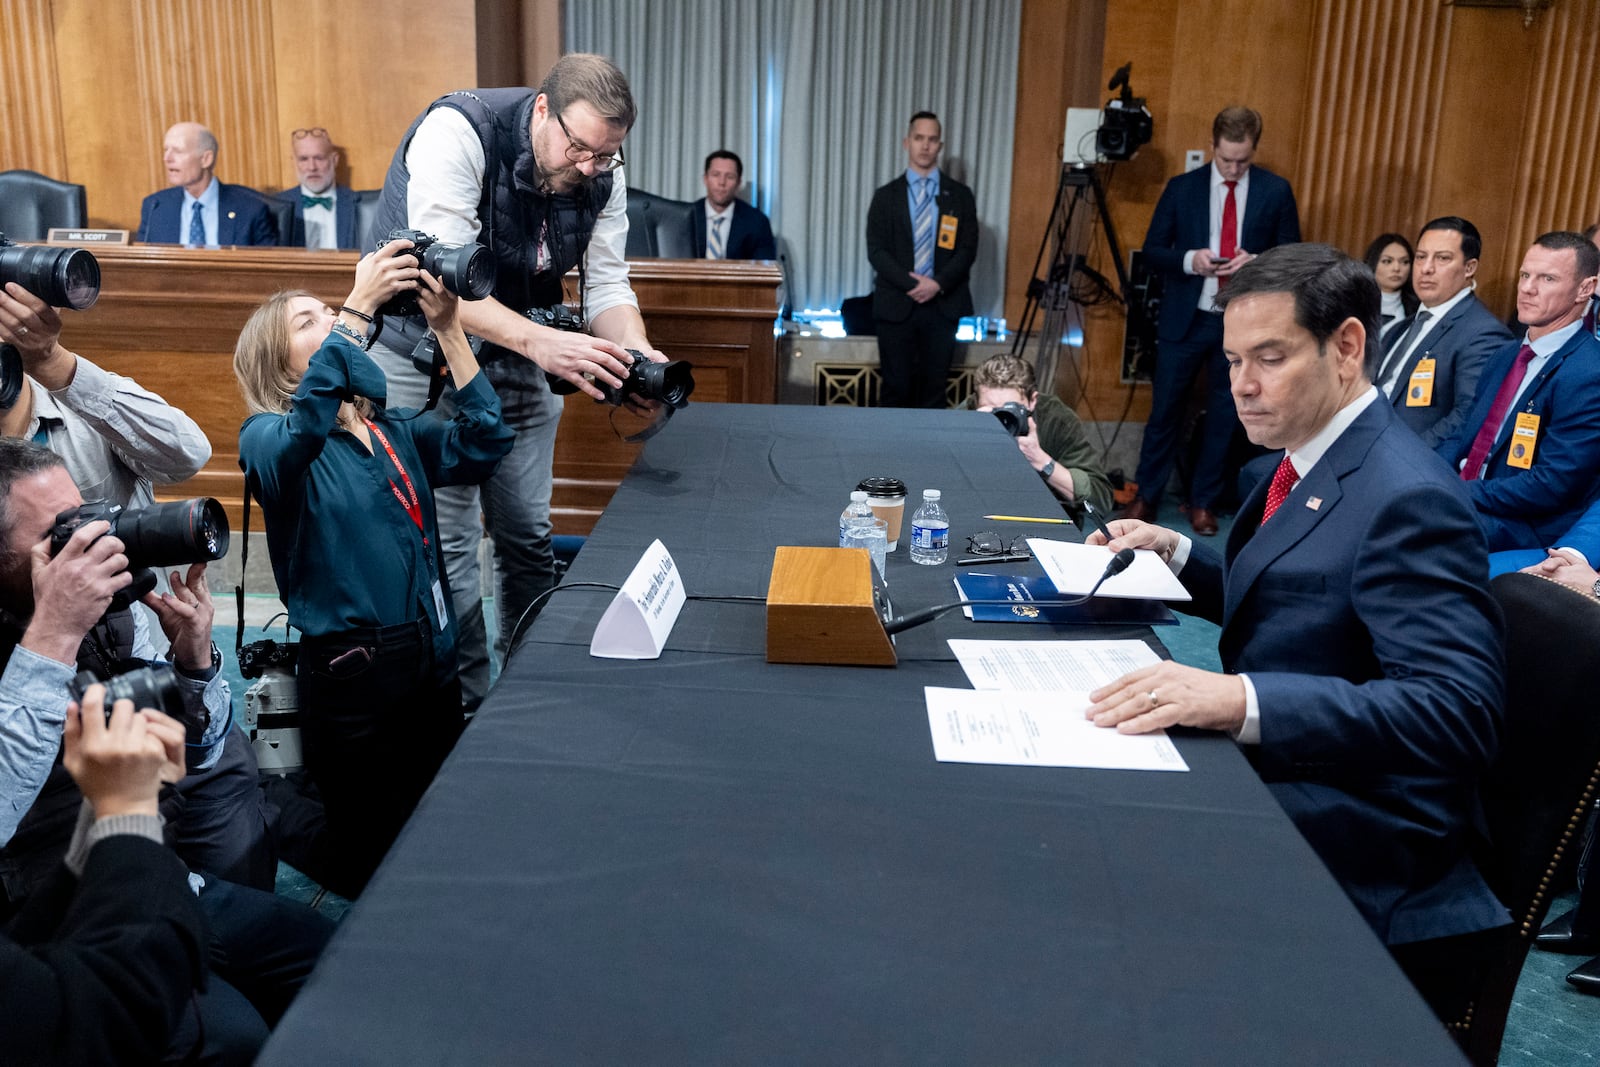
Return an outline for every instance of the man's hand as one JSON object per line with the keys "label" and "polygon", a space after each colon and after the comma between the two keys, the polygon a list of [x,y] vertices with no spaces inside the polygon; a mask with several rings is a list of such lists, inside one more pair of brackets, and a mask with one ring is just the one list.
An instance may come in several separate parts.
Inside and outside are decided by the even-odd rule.
{"label": "man's hand", "polygon": [[98,519],[79,528],[55,557],[51,557],[48,536],[34,546],[31,557],[34,610],[21,644],[37,653],[67,664],[75,663],[79,646],[87,633],[108,608],[113,595],[132,581],[122,541],[108,534],[110,523]]}
{"label": "man's hand", "polygon": [[1125,548],[1154,550],[1164,562],[1170,562],[1180,543],[1180,535],[1169,529],[1137,520],[1119,519],[1106,524],[1113,536],[1110,541],[1098,529],[1084,538],[1086,544],[1097,545],[1105,544],[1115,552]]}
{"label": "man's hand", "polygon": [[175,722],[155,711],[135,711],[132,701],[118,700],[108,721],[104,709],[105,688],[97,683],[86,692],[81,709],[75,701],[68,705],[64,734],[63,763],[91,805],[97,819],[126,814],[157,815],[160,786],[176,769],[180,778],[183,767],[183,731]]}
{"label": "man's hand", "polygon": [[1246,720],[1245,683],[1237,676],[1214,673],[1168,661],[1136,670],[1089,694],[1092,703],[1085,716],[1099,727],[1113,727],[1125,734],[1145,733],[1175,725],[1182,725],[1236,734]]}
{"label": "man's hand", "polygon": [[206,564],[198,561],[189,567],[186,577],[181,580],[178,571],[169,572],[169,582],[172,591],[158,595],[153,591],[142,598],[142,602],[152,609],[171,644],[174,664],[190,672],[201,672],[212,666],[212,630],[214,607],[205,577]]}
{"label": "man's hand", "polygon": [[914,301],[920,304],[928,302],[939,294],[940,288],[937,282],[931,277],[911,272],[911,277],[916,280],[916,283],[907,295]]}
{"label": "man's hand", "polygon": [[17,283],[8,281],[0,292],[0,343],[13,345],[21,356],[25,371],[47,389],[58,390],[70,385],[76,369],[76,356],[59,345],[61,321],[58,311]]}
{"label": "man's hand", "polygon": [[421,271],[417,297],[426,321],[437,337],[459,330],[459,297],[445,288],[442,282],[426,271]]}
{"label": "man's hand", "polygon": [[1549,549],[1547,559],[1523,569],[1524,573],[1538,574],[1568,586],[1586,595],[1592,596],[1596,581],[1600,581],[1600,573],[1577,557],[1576,553],[1569,553],[1559,549]]}
{"label": "man's hand", "polygon": [[1235,273],[1247,263],[1256,257],[1242,249],[1237,251],[1233,257],[1224,264],[1216,266],[1215,271],[1216,276],[1220,278],[1228,277]]}

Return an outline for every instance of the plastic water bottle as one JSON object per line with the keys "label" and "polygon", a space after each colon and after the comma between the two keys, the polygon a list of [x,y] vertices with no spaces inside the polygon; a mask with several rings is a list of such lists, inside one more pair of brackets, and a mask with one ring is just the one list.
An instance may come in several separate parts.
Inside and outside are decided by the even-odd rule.
{"label": "plastic water bottle", "polygon": [[839,525],[839,547],[846,547],[846,533],[849,528],[860,523],[872,521],[875,517],[874,513],[868,503],[868,495],[866,491],[856,490],[851,492],[849,503],[840,516]]}
{"label": "plastic water bottle", "polygon": [[923,495],[923,502],[912,517],[912,537],[910,555],[912,562],[924,565],[934,565],[944,563],[948,557],[949,529],[948,517],[941,504],[941,491],[934,489],[925,489]]}

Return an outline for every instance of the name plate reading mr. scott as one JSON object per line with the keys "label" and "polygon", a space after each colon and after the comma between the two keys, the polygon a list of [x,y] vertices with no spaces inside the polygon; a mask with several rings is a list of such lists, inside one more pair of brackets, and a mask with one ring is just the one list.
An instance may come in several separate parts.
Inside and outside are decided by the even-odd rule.
{"label": "name plate reading mr. scott", "polygon": [[658,658],[686,599],[680,573],[661,541],[655,539],[645,552],[609,606],[596,628],[590,647],[591,656],[603,658],[636,659]]}
{"label": "name plate reading mr. scott", "polygon": [[130,244],[130,231],[121,229],[50,228],[47,235],[47,244],[77,246],[98,244],[125,245]]}

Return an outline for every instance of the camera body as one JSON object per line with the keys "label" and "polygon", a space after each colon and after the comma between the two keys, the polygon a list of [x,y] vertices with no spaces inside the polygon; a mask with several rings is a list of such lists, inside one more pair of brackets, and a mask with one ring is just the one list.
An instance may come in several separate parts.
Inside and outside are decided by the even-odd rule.
{"label": "camera body", "polygon": [[[634,397],[647,401],[661,401],[674,411],[685,406],[695,386],[691,364],[686,361],[653,362],[636,349],[627,349],[631,362],[620,387],[614,387],[592,376],[588,379],[601,390],[607,403],[618,407]],[[536,324],[569,332],[581,332],[585,328],[582,318],[563,304],[548,308],[533,308],[524,314]],[[551,391],[559,395],[568,395],[578,391],[578,387],[567,379],[545,372]]]}
{"label": "camera body", "polygon": [[[447,290],[465,300],[480,300],[492,294],[497,274],[496,262],[488,249],[478,244],[452,245],[441,242],[434,236],[415,229],[395,229],[378,242],[378,248],[395,240],[409,240],[413,246],[407,253],[415,256],[420,267],[441,281]],[[380,315],[414,316],[422,312],[415,291],[406,291],[394,295],[378,309]]]}
{"label": "camera body", "polygon": [[68,685],[69,695],[81,705],[85,692],[96,683],[105,685],[104,711],[108,724],[117,700],[127,699],[132,701],[136,709],[150,708],[164,713],[185,726],[187,744],[199,744],[209,724],[209,717],[202,708],[198,715],[191,715],[183,700],[175,669],[169,664],[126,661],[113,669],[118,672],[103,680],[92,671],[80,671]]}
{"label": "camera body", "polygon": [[272,639],[264,639],[243,646],[238,653],[238,667],[242,676],[248,679],[258,678],[270,670],[286,671],[292,674],[296,665],[299,646],[297,642],[280,643]]}
{"label": "camera body", "polygon": [[1019,438],[1027,435],[1032,412],[1018,401],[1010,401],[992,409],[992,413],[1013,438]]}
{"label": "camera body", "polygon": [[155,588],[156,573],[148,568],[213,561],[225,555],[229,544],[229,526],[220,502],[212,498],[195,498],[131,511],[100,498],[59,513],[49,533],[51,557],[56,556],[81,526],[101,519],[111,523],[108,533],[122,539],[133,582],[113,596],[111,609],[122,609]]}

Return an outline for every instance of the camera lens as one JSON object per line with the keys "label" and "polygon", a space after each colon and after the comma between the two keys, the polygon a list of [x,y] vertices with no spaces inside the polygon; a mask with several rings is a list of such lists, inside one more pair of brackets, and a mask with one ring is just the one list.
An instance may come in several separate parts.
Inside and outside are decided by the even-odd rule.
{"label": "camera lens", "polygon": [[97,261],[91,253],[82,249],[68,249],[8,244],[0,249],[0,285],[13,281],[51,306],[85,310],[96,302],[100,289],[100,272]]}
{"label": "camera lens", "polygon": [[695,386],[692,374],[692,365],[686,361],[670,361],[663,363],[648,362],[638,366],[640,377],[648,384],[640,392],[648,399],[658,399],[672,408],[678,408],[686,404]]}
{"label": "camera lens", "polygon": [[116,520],[115,535],[123,541],[131,567],[162,566],[217,560],[226,554],[229,542],[229,528],[226,515],[219,502],[211,498],[195,498],[190,500],[154,505],[135,511],[123,511]]}
{"label": "camera lens", "polygon": [[433,245],[422,255],[423,267],[440,280],[448,290],[466,300],[480,300],[492,294],[497,274],[495,261],[488,249],[481,245],[473,243],[457,246]]}

